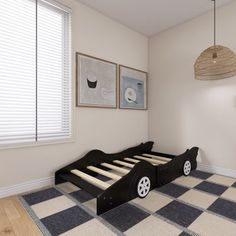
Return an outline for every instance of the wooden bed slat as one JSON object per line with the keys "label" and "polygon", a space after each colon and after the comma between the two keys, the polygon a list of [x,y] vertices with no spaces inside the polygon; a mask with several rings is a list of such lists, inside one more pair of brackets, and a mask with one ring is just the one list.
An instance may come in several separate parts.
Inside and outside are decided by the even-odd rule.
{"label": "wooden bed slat", "polygon": [[125,158],[123,159],[131,162],[136,163],[137,163],[141,161],[131,158]]}
{"label": "wooden bed slat", "polygon": [[70,172],[78,176],[88,182],[96,186],[101,189],[106,190],[109,186],[110,188],[110,184],[107,183],[98,179],[83,172],[76,169],[72,170]]}
{"label": "wooden bed slat", "polygon": [[117,175],[101,169],[93,166],[89,166],[86,168],[92,171],[100,174],[115,180],[117,180],[121,179],[121,176]]}
{"label": "wooden bed slat", "polygon": [[155,159],[145,157],[136,155],[137,156],[133,156],[138,159],[147,161],[151,163],[153,163],[157,165],[161,164],[165,164],[167,162],[157,160]]}
{"label": "wooden bed slat", "polygon": [[101,165],[103,166],[111,169],[121,173],[124,174],[130,173],[129,172],[129,170],[119,167],[117,167],[117,166],[106,163],[102,163]]}
{"label": "wooden bed slat", "polygon": [[162,160],[168,162],[172,160],[171,158],[168,158],[154,155],[150,154],[142,154],[145,156],[157,159]]}
{"label": "wooden bed slat", "polygon": [[123,161],[118,160],[114,160],[113,162],[127,167],[132,168],[134,167],[134,165]]}

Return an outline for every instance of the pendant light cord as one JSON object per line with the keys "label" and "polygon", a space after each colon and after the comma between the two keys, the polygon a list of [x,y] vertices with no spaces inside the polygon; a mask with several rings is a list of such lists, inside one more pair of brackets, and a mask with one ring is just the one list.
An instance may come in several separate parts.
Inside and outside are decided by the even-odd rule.
{"label": "pendant light cord", "polygon": [[216,45],[216,0],[212,0],[214,3],[214,48]]}

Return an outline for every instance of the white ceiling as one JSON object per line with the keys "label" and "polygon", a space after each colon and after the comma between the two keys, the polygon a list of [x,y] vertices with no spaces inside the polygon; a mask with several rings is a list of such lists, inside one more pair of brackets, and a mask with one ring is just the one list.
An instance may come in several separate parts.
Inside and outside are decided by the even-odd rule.
{"label": "white ceiling", "polygon": [[[79,1],[92,8],[117,21],[129,27],[130,28],[147,36],[151,36],[156,34],[164,30],[191,19],[208,11],[213,8],[213,2],[210,0],[79,0]],[[217,6],[221,6],[228,3],[233,0],[217,0]]]}

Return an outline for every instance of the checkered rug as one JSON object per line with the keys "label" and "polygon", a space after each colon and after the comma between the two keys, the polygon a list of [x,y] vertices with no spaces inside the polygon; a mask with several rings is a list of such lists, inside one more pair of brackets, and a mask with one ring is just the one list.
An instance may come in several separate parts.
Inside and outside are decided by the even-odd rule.
{"label": "checkered rug", "polygon": [[[21,202],[40,229],[44,235],[83,236],[102,236],[123,235],[146,236],[175,236],[179,235],[184,236],[190,235],[213,236],[236,236],[236,179],[211,174],[199,171],[193,171],[189,177],[181,177],[163,187],[152,190],[145,199],[135,199],[129,202],[111,210],[99,216],[96,215],[96,201],[90,194],[69,183],[64,183],[60,185],[20,197]],[[109,181],[109,179],[101,179]]]}

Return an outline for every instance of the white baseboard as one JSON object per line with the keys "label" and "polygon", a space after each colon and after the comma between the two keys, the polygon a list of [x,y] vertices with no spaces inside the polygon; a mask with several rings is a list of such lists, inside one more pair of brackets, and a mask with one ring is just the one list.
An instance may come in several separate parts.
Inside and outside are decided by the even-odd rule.
{"label": "white baseboard", "polygon": [[217,174],[230,177],[235,178],[236,178],[236,170],[228,169],[216,166],[211,166],[200,163],[198,163],[198,165],[197,169],[202,171],[209,172],[215,174]]}
{"label": "white baseboard", "polygon": [[[54,181],[54,177],[53,176],[25,182],[15,185],[7,187],[0,188],[0,198],[6,197],[19,194],[48,186],[53,185]],[[200,170],[208,172],[225,176],[230,176],[228,177],[236,178],[236,170],[221,168],[223,167],[211,166],[200,163],[198,163],[198,165],[197,169]]]}
{"label": "white baseboard", "polygon": [[0,198],[6,197],[19,194],[41,188],[51,185],[54,183],[54,177],[45,177],[47,178],[43,178],[30,181],[25,182],[15,185],[7,187],[0,188]]}

